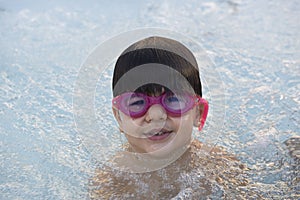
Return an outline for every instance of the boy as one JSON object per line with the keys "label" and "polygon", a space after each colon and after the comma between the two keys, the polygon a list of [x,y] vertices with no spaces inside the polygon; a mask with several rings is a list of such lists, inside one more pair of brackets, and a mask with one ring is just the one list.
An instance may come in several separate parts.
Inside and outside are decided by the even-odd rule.
{"label": "boy", "polygon": [[126,136],[128,143],[123,152],[118,153],[109,164],[99,171],[93,181],[93,187],[91,191],[91,198],[116,199],[169,199],[175,197],[187,197],[193,199],[198,199],[205,196],[213,198],[230,197],[238,198],[239,194],[231,193],[239,186],[245,186],[247,182],[242,173],[247,168],[242,165],[233,157],[220,148],[214,148],[210,149],[199,141],[192,139],[193,126],[201,130],[204,125],[208,110],[208,103],[202,96],[201,84],[197,62],[192,53],[183,45],[175,40],[159,37],[150,37],[137,42],[126,49],[117,60],[114,71],[113,80],[113,112],[121,132]]}

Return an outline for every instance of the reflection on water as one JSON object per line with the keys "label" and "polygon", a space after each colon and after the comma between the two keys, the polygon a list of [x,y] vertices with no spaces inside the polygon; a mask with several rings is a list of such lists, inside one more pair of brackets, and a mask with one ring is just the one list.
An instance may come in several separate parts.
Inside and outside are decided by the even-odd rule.
{"label": "reflection on water", "polygon": [[[88,3],[81,1],[74,3],[59,1],[37,3],[27,0],[21,4],[16,1],[0,2],[0,46],[0,98],[1,168],[0,181],[1,199],[78,199],[88,197],[88,181],[95,176],[94,172],[98,165],[82,142],[74,123],[72,109],[73,88],[80,65],[94,46],[115,34],[142,26],[166,28],[179,31],[200,42],[208,52],[214,62],[225,86],[226,104],[226,115],[224,127],[219,138],[209,138],[219,146],[223,146],[249,168],[245,173],[251,187],[245,187],[232,195],[246,193],[250,191],[258,192],[263,199],[282,198],[299,199],[299,138],[298,140],[300,119],[299,112],[299,61],[299,5],[297,1],[217,1],[164,1],[158,4],[151,1],[126,4],[122,1],[112,3],[92,1]],[[178,199],[188,199],[202,191],[192,187],[202,187],[204,182],[216,191],[215,200],[223,195],[223,190],[219,183],[206,178],[207,171],[200,171],[192,168],[193,172],[180,174],[179,178],[181,185],[174,186]],[[114,132],[110,136],[122,143],[123,139],[118,134],[108,106],[103,114],[111,120],[109,124],[103,123],[99,114],[99,133]],[[110,95],[109,91],[95,101],[110,102]],[[110,74],[102,77],[99,84],[110,85]],[[205,129],[202,135],[196,135],[201,141],[205,134]],[[110,151],[120,148],[118,143]],[[145,188],[152,184],[145,181]],[[166,187],[174,187],[167,181]],[[107,152],[98,152],[100,157]]]}

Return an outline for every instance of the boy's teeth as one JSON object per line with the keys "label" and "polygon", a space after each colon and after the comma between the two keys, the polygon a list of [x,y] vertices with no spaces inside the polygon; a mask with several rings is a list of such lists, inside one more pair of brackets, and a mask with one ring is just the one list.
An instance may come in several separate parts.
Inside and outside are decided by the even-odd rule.
{"label": "boy's teeth", "polygon": [[162,132],[157,132],[159,133],[153,134],[157,136],[162,134]]}
{"label": "boy's teeth", "polygon": [[155,134],[156,135],[161,135],[165,133],[166,132],[161,131]]}
{"label": "boy's teeth", "polygon": [[158,132],[152,132],[152,133],[150,132],[146,135],[153,136],[158,136],[168,133],[172,132],[171,131],[165,130],[161,130]]}

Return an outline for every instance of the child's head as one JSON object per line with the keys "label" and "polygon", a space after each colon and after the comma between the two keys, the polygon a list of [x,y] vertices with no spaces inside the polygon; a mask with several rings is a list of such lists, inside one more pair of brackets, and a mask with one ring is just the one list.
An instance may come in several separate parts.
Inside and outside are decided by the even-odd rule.
{"label": "child's head", "polygon": [[[118,59],[115,66],[113,78],[113,95],[116,96],[126,91],[131,90],[130,83],[119,85],[118,84],[118,88],[115,87],[122,76],[127,73],[131,70],[139,66],[147,64],[153,64],[152,67],[154,77],[159,71],[155,72],[156,68],[159,66],[154,64],[159,64],[165,65],[177,71],[185,78],[196,94],[202,96],[201,84],[199,75],[198,66],[195,58],[190,50],[180,43],[174,40],[169,39],[160,37],[149,37],[133,44],[126,49],[121,55]],[[147,84],[147,86],[141,85],[140,91],[154,92],[158,89],[156,84]],[[169,75],[168,80],[173,86],[184,83],[178,82],[177,77]]]}
{"label": "child's head", "polygon": [[207,102],[202,97],[201,85],[197,63],[195,58],[191,52],[183,45],[175,40],[159,37],[150,37],[137,42],[128,47],[121,55],[118,59],[115,66],[113,78],[113,111],[122,132],[124,132],[129,143],[134,151],[142,153],[149,153],[163,148],[164,156],[176,149],[188,144],[191,139],[192,129],[193,125],[202,128],[207,114]]}

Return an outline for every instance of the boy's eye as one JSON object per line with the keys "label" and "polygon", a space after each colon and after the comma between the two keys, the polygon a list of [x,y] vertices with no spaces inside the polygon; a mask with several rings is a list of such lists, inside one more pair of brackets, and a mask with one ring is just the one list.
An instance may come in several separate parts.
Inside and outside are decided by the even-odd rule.
{"label": "boy's eye", "polygon": [[182,109],[185,105],[186,103],[186,98],[184,96],[180,95],[177,95],[173,94],[166,97],[168,98],[165,99],[165,103],[168,107],[173,109],[176,110]]}
{"label": "boy's eye", "polygon": [[136,96],[135,97],[131,97],[128,101],[127,103],[128,109],[132,112],[137,112],[143,109],[146,103],[144,98]]}
{"label": "boy's eye", "polygon": [[181,100],[177,97],[175,96],[171,96],[167,98],[167,101],[170,102],[177,102]]}
{"label": "boy's eye", "polygon": [[129,102],[129,106],[135,106],[144,105],[145,103],[146,102],[142,99],[138,100],[131,101]]}
{"label": "boy's eye", "polygon": [[173,103],[180,102],[185,102],[186,101],[184,96],[182,95],[177,95],[174,94],[167,96],[166,101],[170,103],[175,102]]}

